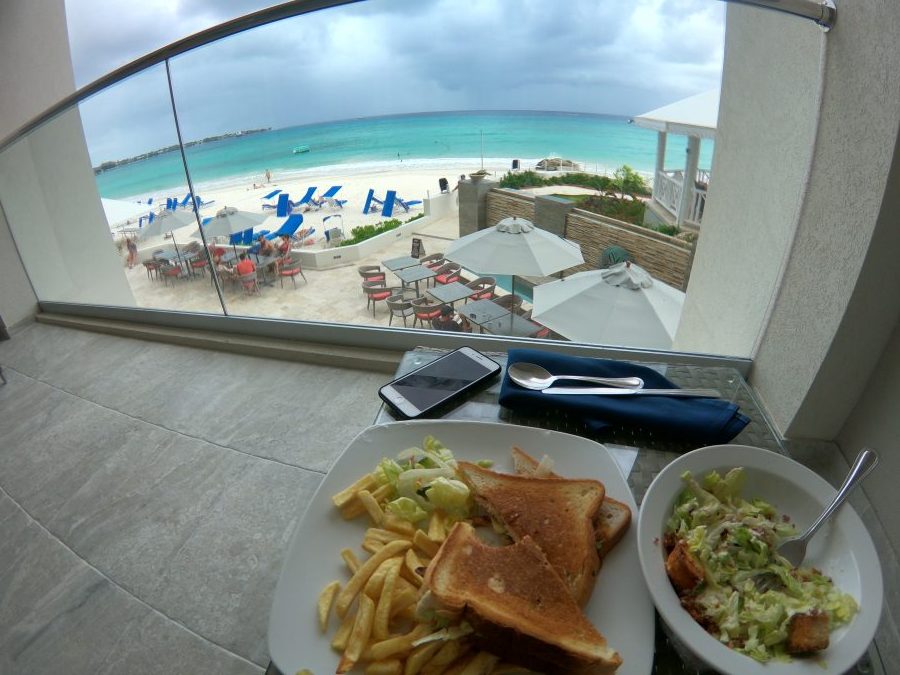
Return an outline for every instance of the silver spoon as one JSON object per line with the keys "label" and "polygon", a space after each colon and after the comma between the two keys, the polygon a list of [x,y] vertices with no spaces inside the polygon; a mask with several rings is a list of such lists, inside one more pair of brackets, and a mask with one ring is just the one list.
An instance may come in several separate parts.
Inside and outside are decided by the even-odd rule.
{"label": "silver spoon", "polygon": [[807,543],[814,535],[819,528],[843,503],[854,488],[874,469],[878,462],[878,454],[870,448],[864,448],[859,454],[837,494],[831,503],[803,534],[789,538],[781,542],[777,549],[777,553],[789,561],[793,567],[798,567],[804,560],[806,553]]}
{"label": "silver spoon", "polygon": [[517,362],[508,367],[508,373],[511,380],[523,387],[534,390],[542,390],[548,388],[556,381],[561,379],[583,381],[615,387],[632,388],[642,388],[644,383],[642,379],[637,377],[611,378],[575,375],[553,375],[541,366],[525,362]]}

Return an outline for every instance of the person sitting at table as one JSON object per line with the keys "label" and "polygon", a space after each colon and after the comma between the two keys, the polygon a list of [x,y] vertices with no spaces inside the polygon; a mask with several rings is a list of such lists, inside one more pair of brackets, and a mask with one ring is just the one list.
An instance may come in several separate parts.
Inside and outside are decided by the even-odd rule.
{"label": "person sitting at table", "polygon": [[260,235],[257,240],[259,247],[258,254],[262,256],[270,256],[275,255],[276,251],[275,247],[264,235]]}
{"label": "person sitting at table", "polygon": [[455,332],[471,332],[471,327],[466,319],[458,314],[450,305],[442,305],[440,315],[432,320],[432,327],[437,330],[441,330]]}
{"label": "person sitting at table", "polygon": [[240,275],[248,274],[255,271],[256,269],[255,265],[252,260],[248,257],[246,253],[240,253],[239,260],[234,270]]}
{"label": "person sitting at table", "polygon": [[283,255],[287,255],[291,249],[291,239],[289,235],[284,235],[281,237],[281,241],[278,247],[278,251]]}

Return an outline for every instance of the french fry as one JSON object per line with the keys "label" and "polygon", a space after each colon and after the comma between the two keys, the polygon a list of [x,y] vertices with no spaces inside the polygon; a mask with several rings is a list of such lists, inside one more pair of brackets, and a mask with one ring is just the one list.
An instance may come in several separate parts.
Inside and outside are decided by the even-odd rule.
{"label": "french fry", "polygon": [[386,513],[381,525],[383,528],[408,536],[411,540],[417,528],[411,523],[390,513]]}
{"label": "french fry", "polygon": [[385,514],[378,502],[372,495],[372,493],[365,489],[358,491],[356,496],[363,505],[373,522],[377,525],[381,525],[384,519]]}
{"label": "french fry", "polygon": [[479,651],[459,674],[461,675],[488,675],[497,663],[499,661],[499,657],[484,651]]}
{"label": "french fry", "polygon": [[400,568],[403,562],[400,558],[392,559],[386,563],[390,565],[384,578],[380,596],[377,603],[372,631],[372,637],[378,640],[382,640],[389,637],[389,623],[390,613],[394,590],[399,573]]}
{"label": "french fry", "polygon": [[422,675],[440,675],[455,661],[469,650],[469,646],[457,640],[451,640],[444,643],[441,648],[422,669]]}
{"label": "french fry", "polygon": [[365,507],[359,499],[354,495],[349,502],[340,508],[341,517],[347,520],[352,520],[366,513]]}
{"label": "french fry", "polygon": [[412,650],[412,642],[429,633],[430,627],[426,624],[417,624],[409,633],[391,638],[372,644],[366,653],[375,661],[381,661],[390,657],[401,656]]}
{"label": "french fry", "polygon": [[332,500],[336,507],[341,509],[353,499],[360,490],[368,490],[378,484],[374,475],[370,473],[365,475],[351,485],[332,496]]}
{"label": "french fry", "polygon": [[393,494],[393,488],[390,483],[386,483],[378,488],[372,492],[372,495],[379,504]]}
{"label": "french fry", "polygon": [[370,662],[365,669],[365,675],[400,675],[403,671],[403,663],[398,659],[390,659],[390,660]]}
{"label": "french fry", "polygon": [[404,668],[404,675],[418,675],[425,664],[439,651],[442,646],[441,641],[434,641],[415,647],[406,661]]}
{"label": "french fry", "polygon": [[393,563],[394,559],[390,559],[383,562],[371,576],[364,586],[364,592],[376,602],[381,595],[386,575]]}
{"label": "french fry", "polygon": [[352,549],[346,548],[341,550],[340,554],[345,563],[352,574],[356,573],[360,566],[360,563]]}
{"label": "french fry", "polygon": [[363,588],[365,584],[381,563],[390,558],[403,553],[410,548],[411,544],[407,541],[396,541],[385,545],[360,567],[337,596],[336,605],[336,610],[339,617],[344,618],[353,600]]}
{"label": "french fry", "polygon": [[426,566],[421,562],[412,549],[409,549],[404,557],[404,578],[411,582],[417,587],[421,587],[423,580],[423,575],[418,571]]}
{"label": "french fry", "polygon": [[383,548],[385,545],[384,543],[373,539],[364,539],[361,548],[370,554],[374,554]]}
{"label": "french fry", "polygon": [[422,530],[417,530],[414,535],[413,541],[414,545],[427,555],[429,558],[433,558],[437,553],[440,547],[439,545],[430,539],[428,537]]}
{"label": "french fry", "polygon": [[355,613],[348,613],[343,619],[340,626],[332,639],[331,646],[334,650],[342,652],[344,651],[355,621],[356,615]]}
{"label": "french fry", "polygon": [[330,611],[335,597],[340,587],[340,582],[336,580],[326,585],[320,593],[317,604],[319,624],[322,632],[327,632],[328,622]]}
{"label": "french fry", "polygon": [[336,670],[338,674],[347,672],[355,666],[361,655],[370,637],[375,609],[374,601],[363,594],[360,598],[359,608],[343,655]]}
{"label": "french fry", "polygon": [[440,510],[433,511],[429,520],[427,534],[428,538],[435,542],[443,542],[446,537],[446,531],[445,524],[446,518],[444,512]]}
{"label": "french fry", "polygon": [[385,529],[372,527],[367,529],[364,537],[371,538],[386,543],[399,540],[412,541],[413,536],[409,536]]}
{"label": "french fry", "polygon": [[395,586],[395,594],[392,600],[390,614],[391,618],[398,616],[404,610],[408,608],[415,610],[415,606],[418,600],[418,591],[411,586],[398,591],[399,582],[406,581],[399,577]]}

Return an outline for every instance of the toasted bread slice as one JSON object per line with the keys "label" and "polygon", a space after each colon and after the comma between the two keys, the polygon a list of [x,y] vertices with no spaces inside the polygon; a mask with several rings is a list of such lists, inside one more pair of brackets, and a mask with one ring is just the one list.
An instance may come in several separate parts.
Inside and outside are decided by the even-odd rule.
{"label": "toasted bread slice", "polygon": [[438,553],[428,566],[423,585],[435,606],[462,617],[472,625],[478,645],[507,661],[547,674],[606,675],[615,671],[623,660],[582,613],[542,551],[528,535],[510,546],[494,547],[480,541],[469,523],[461,522],[454,526]]}
{"label": "toasted bread slice", "polygon": [[[597,537],[597,549],[601,559],[606,556],[621,539],[629,527],[632,516],[631,509],[624,503],[605,495],[595,520],[595,526]],[[512,454],[515,471],[521,475],[533,475],[540,465],[540,462],[518,447],[513,447]],[[554,473],[550,472],[547,477],[559,477]]]}
{"label": "toasted bread slice", "polygon": [[569,588],[574,599],[583,606],[591,596],[601,560],[596,551],[594,518],[603,500],[605,491],[601,482],[586,479],[536,478],[494,472],[467,462],[458,462],[459,471],[472,489],[477,503],[505,528],[515,542],[529,535],[543,551],[550,563]]}

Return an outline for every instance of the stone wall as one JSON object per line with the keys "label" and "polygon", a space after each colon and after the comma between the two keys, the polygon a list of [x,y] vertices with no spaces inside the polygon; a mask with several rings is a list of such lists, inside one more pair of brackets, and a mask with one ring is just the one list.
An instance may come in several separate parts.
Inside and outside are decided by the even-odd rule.
{"label": "stone wall", "polygon": [[[681,290],[686,288],[692,262],[692,244],[658,232],[579,209],[574,209],[567,215],[565,237],[581,245],[585,264],[571,269],[568,273],[597,269],[602,251],[608,246],[617,245],[629,252],[636,263],[647,270],[652,276]],[[510,190],[494,189],[487,194],[487,225],[492,226],[504,218],[514,216],[534,220],[535,197]]]}

